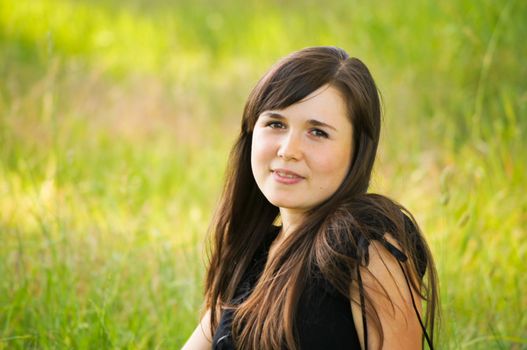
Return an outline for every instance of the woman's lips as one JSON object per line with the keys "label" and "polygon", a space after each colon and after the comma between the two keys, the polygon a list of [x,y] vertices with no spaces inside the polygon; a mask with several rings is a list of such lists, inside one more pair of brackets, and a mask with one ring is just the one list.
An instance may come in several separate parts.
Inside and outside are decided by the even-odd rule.
{"label": "woman's lips", "polygon": [[284,184],[295,184],[303,180],[305,178],[301,176],[300,175],[288,170],[284,169],[274,169],[273,171],[272,169],[273,177],[277,182]]}

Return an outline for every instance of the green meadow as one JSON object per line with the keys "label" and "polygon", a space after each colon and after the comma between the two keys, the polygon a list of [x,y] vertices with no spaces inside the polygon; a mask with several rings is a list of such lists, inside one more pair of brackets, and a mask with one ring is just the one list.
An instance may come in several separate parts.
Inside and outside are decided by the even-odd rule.
{"label": "green meadow", "polygon": [[527,349],[527,48],[527,2],[519,0],[443,1],[410,0],[405,2],[338,0],[315,1],[99,0],[0,0],[0,349],[176,349],[181,347],[199,320],[203,298],[203,279],[207,258],[207,228],[221,190],[228,152],[237,133],[245,99],[253,85],[271,64],[291,51],[313,45],[337,45],[367,63],[376,79],[383,98],[384,128],[372,191],[388,194],[413,211],[434,253],[440,280],[442,317],[438,349]]}

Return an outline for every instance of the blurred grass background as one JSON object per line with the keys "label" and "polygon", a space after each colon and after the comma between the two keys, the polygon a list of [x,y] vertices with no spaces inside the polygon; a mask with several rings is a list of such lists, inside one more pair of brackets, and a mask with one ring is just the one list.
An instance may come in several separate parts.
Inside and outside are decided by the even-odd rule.
{"label": "blurred grass background", "polygon": [[525,274],[527,210],[526,188],[527,156],[527,48],[527,1],[442,1],[411,0],[406,2],[331,0],[284,1],[132,0],[126,1],[0,0],[0,349],[151,349],[180,348],[197,323],[202,299],[205,232],[220,191],[227,153],[238,130],[244,101],[255,82],[272,63],[291,51],[314,45],[337,45],[368,63],[384,97],[385,125],[373,190],[383,192],[402,202],[416,215],[434,252],[441,283],[443,314],[439,349],[527,349],[527,278]]}

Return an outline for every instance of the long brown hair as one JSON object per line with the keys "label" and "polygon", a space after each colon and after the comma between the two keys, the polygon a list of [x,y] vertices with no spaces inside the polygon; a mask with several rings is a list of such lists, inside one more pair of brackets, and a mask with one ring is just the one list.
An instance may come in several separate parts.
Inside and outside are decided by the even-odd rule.
{"label": "long brown hair", "polygon": [[[282,109],[300,101],[322,86],[328,84],[339,90],[347,105],[348,115],[353,126],[353,149],[350,169],[336,192],[326,200],[308,212],[301,226],[285,239],[280,250],[268,262],[250,296],[235,308],[232,327],[233,340],[239,349],[297,349],[294,317],[299,299],[311,273],[318,268],[326,279],[342,294],[349,298],[352,286],[356,286],[360,277],[359,269],[367,271],[367,243],[375,239],[382,241],[385,232],[391,233],[408,259],[400,265],[412,276],[426,277],[409,279],[413,290],[427,301],[426,322],[428,333],[433,340],[437,292],[436,274],[431,254],[417,224],[410,213],[397,203],[382,195],[367,193],[378,146],[381,123],[381,111],[378,91],[370,72],[359,59],[349,57],[344,50],[333,47],[311,47],[294,53],[282,59],[262,77],[250,94],[244,109],[240,134],[230,154],[223,195],[210,227],[212,239],[210,263],[206,278],[206,305],[211,311],[211,331],[215,332],[222,310],[231,306],[236,289],[254,256],[279,213],[279,209],[268,201],[257,186],[251,170],[251,146],[253,129],[259,115],[265,110]],[[368,307],[362,310],[371,317],[382,339],[382,329],[376,310]],[[349,302],[372,305],[367,290],[361,289],[361,299]]]}

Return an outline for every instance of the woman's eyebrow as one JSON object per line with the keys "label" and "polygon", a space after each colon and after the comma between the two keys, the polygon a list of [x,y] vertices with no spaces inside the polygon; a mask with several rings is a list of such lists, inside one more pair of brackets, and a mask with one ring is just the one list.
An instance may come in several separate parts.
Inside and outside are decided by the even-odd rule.
{"label": "woman's eyebrow", "polygon": [[337,131],[338,130],[334,127],[328,124],[315,119],[311,119],[307,121],[307,123],[313,126],[320,127],[326,127],[335,131]]}
{"label": "woman's eyebrow", "polygon": [[285,117],[279,113],[274,111],[266,111],[260,114],[261,117],[268,117],[280,119],[285,119]]}
{"label": "woman's eyebrow", "polygon": [[[328,124],[316,119],[309,119],[309,120],[305,122],[309,125],[316,127],[324,127],[337,131],[337,129],[331,125]],[[265,111],[259,116],[264,117],[266,117],[284,120],[287,117],[285,117],[281,114],[275,111]]]}

